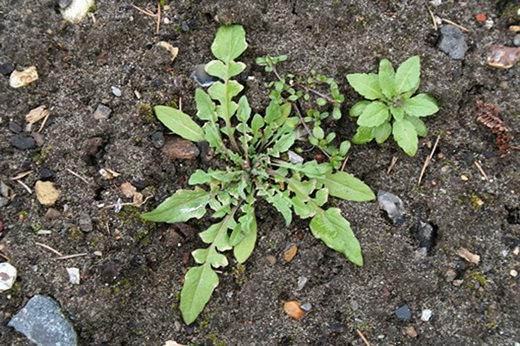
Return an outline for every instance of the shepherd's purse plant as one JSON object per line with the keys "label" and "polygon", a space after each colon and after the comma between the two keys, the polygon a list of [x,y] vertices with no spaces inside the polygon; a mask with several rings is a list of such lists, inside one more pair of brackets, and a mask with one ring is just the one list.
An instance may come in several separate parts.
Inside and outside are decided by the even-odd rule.
{"label": "shepherd's purse plant", "polygon": [[[191,253],[196,264],[187,271],[180,297],[180,309],[185,322],[190,325],[201,312],[219,283],[219,279],[216,270],[227,266],[230,260],[222,253],[231,249],[237,263],[244,263],[251,254],[257,240],[257,223],[255,213],[255,202],[262,197],[281,213],[287,226],[292,222],[293,212],[302,219],[310,219],[309,226],[314,236],[358,266],[364,265],[361,248],[347,220],[342,216],[339,208],[325,206],[330,196],[352,201],[369,201],[376,198],[370,188],[352,175],[336,169],[341,158],[345,158],[349,147],[348,141],[343,142],[339,149],[329,151],[338,159],[336,163],[311,161],[295,162],[288,159],[288,152],[299,139],[304,119],[296,114],[292,102],[282,97],[273,97],[263,113],[254,113],[245,95],[239,97],[244,87],[235,79],[246,67],[244,63],[235,61],[247,48],[244,29],[238,25],[220,27],[211,46],[211,50],[216,59],[205,65],[206,72],[219,79],[206,90],[198,88],[195,93],[196,115],[204,125],[200,126],[189,116],[178,109],[157,105],[154,110],[158,118],[169,130],[183,138],[195,142],[207,141],[223,164],[221,169],[195,170],[187,183],[195,188],[179,190],[160,204],[156,209],[143,215],[144,219],[159,222],[176,223],[202,218],[210,209],[216,222],[198,235],[207,247],[195,250]],[[328,148],[333,141],[332,137],[326,144]],[[323,138],[320,132],[314,137]]]}
{"label": "shepherd's purse plant", "polygon": [[347,75],[347,80],[357,93],[367,98],[355,104],[350,110],[350,116],[357,118],[358,129],[352,140],[353,143],[360,144],[369,142],[375,139],[378,144],[385,142],[391,135],[408,156],[415,156],[418,146],[418,136],[423,137],[427,135],[427,128],[421,118],[435,114],[439,109],[434,98],[424,93],[415,95],[420,83],[420,60],[419,56],[413,56],[401,64],[395,72],[390,60],[384,59],[380,61],[378,73],[356,73]]}

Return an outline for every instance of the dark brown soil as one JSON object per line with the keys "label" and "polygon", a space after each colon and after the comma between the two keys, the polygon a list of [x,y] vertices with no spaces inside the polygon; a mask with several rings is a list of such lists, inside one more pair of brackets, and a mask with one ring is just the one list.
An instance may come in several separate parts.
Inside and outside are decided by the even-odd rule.
{"label": "dark brown soil", "polygon": [[[98,1],[94,22],[90,17],[78,25],[64,24],[53,0],[0,0],[0,63],[11,62],[19,69],[35,64],[41,78],[29,87],[14,90],[8,86],[8,77],[0,76],[0,179],[12,187],[17,195],[0,213],[5,229],[0,233],[2,250],[20,274],[15,287],[0,295],[0,345],[27,345],[26,339],[6,326],[10,318],[35,293],[56,297],[76,328],[82,345],[161,345],[167,340],[198,344],[363,345],[355,329],[360,330],[373,345],[417,344],[426,345],[511,345],[520,341],[519,282],[509,272],[520,267],[520,257],[512,252],[520,243],[520,157],[518,151],[501,159],[497,154],[492,133],[475,122],[474,105],[477,99],[496,104],[502,109],[501,117],[517,135],[520,130],[520,74],[517,66],[505,71],[486,67],[485,52],[490,44],[510,45],[514,34],[507,30],[514,1],[444,1],[440,7],[432,8],[436,15],[461,23],[471,31],[465,35],[470,48],[464,61],[453,60],[435,47],[437,37],[424,1],[224,1],[174,1],[164,15],[172,21],[156,34],[154,20],[137,12],[129,3],[153,7],[153,1]],[[263,203],[258,214],[260,237],[256,251],[243,271],[232,264],[221,276],[221,283],[203,314],[192,327],[182,324],[178,309],[178,296],[190,253],[200,243],[195,233],[210,224],[210,219],[189,223],[196,231],[175,232],[164,225],[142,224],[137,208],[126,207],[118,214],[111,208],[98,208],[99,204],[112,205],[122,196],[118,186],[126,180],[155,197],[140,209],[148,210],[185,183],[189,174],[202,163],[198,161],[169,161],[153,146],[150,135],[163,128],[150,112],[150,106],[182,100],[185,112],[193,112],[194,82],[188,78],[195,65],[211,60],[209,47],[219,23],[238,22],[246,28],[250,47],[242,58],[251,68],[246,90],[254,108],[260,112],[268,101],[262,83],[269,77],[253,64],[257,55],[289,54],[289,61],[280,68],[305,74],[313,69],[336,77],[346,94],[348,107],[359,98],[346,84],[345,73],[374,70],[383,56],[398,64],[415,53],[422,57],[422,90],[433,94],[440,101],[441,111],[426,122],[431,131],[414,158],[406,157],[394,144],[354,146],[346,168],[377,190],[382,189],[398,194],[405,203],[409,221],[396,228],[380,212],[376,203],[334,202],[349,219],[364,249],[365,266],[357,269],[310,235],[306,222],[298,221],[285,228],[282,217]],[[42,132],[44,144],[36,150],[21,151],[10,146],[9,121],[22,125],[28,111],[44,103],[53,113]],[[22,180],[32,189],[42,166],[55,171],[54,181],[63,193],[56,206],[61,215],[51,222],[44,217],[48,209],[8,177],[29,169],[34,172]],[[419,256],[417,242],[410,230],[419,218],[438,226],[439,238],[430,256]],[[313,304],[311,312],[298,322],[283,314],[282,303],[289,298]],[[439,148],[421,186],[416,185],[420,169],[437,135],[441,136]],[[59,261],[35,242],[45,243],[65,254],[88,253],[86,257]],[[463,246],[482,257],[479,266],[467,264],[455,254]],[[155,43],[164,39],[181,50],[174,64]],[[351,138],[355,125],[347,117],[333,125],[342,138]],[[93,113],[100,102],[112,108],[110,120],[95,121]],[[78,286],[69,285],[66,266],[80,268],[83,282]],[[396,320],[395,308],[408,303],[413,315],[409,323]],[[289,242],[296,243],[300,251],[290,264],[280,256]],[[473,15],[484,11],[496,22],[490,31],[476,22]],[[446,281],[445,272],[452,267],[464,281],[458,287]],[[87,213],[94,225],[88,234],[79,229],[80,215]],[[114,180],[103,180],[97,170],[108,167],[122,174]],[[480,160],[491,181],[482,181],[473,161]],[[420,321],[421,310],[428,308],[434,312],[430,322]],[[403,333],[407,326],[413,326],[419,335],[415,340]],[[310,279],[302,291],[296,291],[299,275]],[[385,174],[393,155],[399,159],[390,174]],[[113,97],[110,86],[120,86],[122,97]],[[73,176],[67,168],[87,178],[88,184]],[[98,136],[99,148],[86,147]],[[51,230],[51,235],[37,235],[40,229]],[[278,258],[274,265],[269,264],[268,255]]]}

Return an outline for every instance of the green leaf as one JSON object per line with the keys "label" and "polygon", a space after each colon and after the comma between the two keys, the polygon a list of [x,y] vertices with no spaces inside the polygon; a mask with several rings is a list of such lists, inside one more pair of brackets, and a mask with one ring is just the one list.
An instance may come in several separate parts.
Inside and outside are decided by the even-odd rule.
{"label": "green leaf", "polygon": [[381,144],[385,142],[391,134],[392,132],[392,128],[391,123],[387,121],[377,127],[373,128],[372,131],[373,136],[378,144]]}
{"label": "green leaf", "polygon": [[419,56],[413,56],[401,64],[398,68],[395,75],[395,90],[397,94],[408,92],[414,90],[418,86],[420,79],[420,60]]}
{"label": "green leaf", "polygon": [[348,140],[344,140],[346,141],[341,142],[339,150],[339,154],[344,157],[348,152],[351,146],[350,142]]}
{"label": "green leaf", "polygon": [[291,200],[295,214],[299,216],[299,217],[303,219],[311,217],[315,215],[316,213],[316,209],[311,206],[310,203],[306,203],[306,201],[299,195],[295,195]]}
{"label": "green leaf", "polygon": [[186,274],[184,284],[181,292],[180,307],[183,319],[187,325],[194,322],[197,317],[202,311],[209,300],[214,290],[219,285],[219,278],[209,264],[190,268]]}
{"label": "green leaf", "polygon": [[358,126],[356,133],[352,139],[353,144],[362,144],[370,142],[373,139],[372,128],[368,127],[364,127],[360,126],[359,128]]}
{"label": "green leaf", "polygon": [[280,137],[280,139],[276,141],[272,147],[268,150],[269,154],[275,157],[279,157],[281,153],[283,153],[287,151],[291,148],[295,141],[296,137],[296,132],[292,132],[288,133]]}
{"label": "green leaf", "polygon": [[404,118],[405,112],[404,114],[404,109],[401,107],[396,107],[390,106],[390,111],[393,116],[396,120],[401,120]]}
{"label": "green leaf", "polygon": [[237,117],[240,121],[245,122],[249,120],[251,113],[251,109],[247,98],[244,94],[239,100],[238,104]]}
{"label": "green leaf", "polygon": [[156,222],[164,222],[171,223],[184,222],[192,218],[200,219],[206,212],[206,206],[209,202],[211,198],[211,194],[204,190],[183,190],[181,189],[161,203],[155,210],[142,214],[143,219]]}
{"label": "green leaf", "polygon": [[379,84],[383,94],[390,100],[395,94],[395,72],[393,67],[390,61],[386,59],[381,59],[379,66],[379,71],[378,76]]}
{"label": "green leaf", "polygon": [[408,115],[404,118],[408,121],[412,123],[416,131],[418,136],[423,137],[427,136],[428,131],[427,127],[421,119],[413,116],[408,116]]}
{"label": "green leaf", "polygon": [[375,199],[375,196],[371,189],[362,181],[352,175],[342,171],[337,171],[339,172],[327,174],[324,179],[319,179],[329,191],[330,195],[346,200],[355,201],[370,201]]}
{"label": "green leaf", "polygon": [[[208,88],[208,92],[211,97],[212,98],[219,101],[223,105],[229,102],[232,98],[236,96],[243,90],[243,86],[234,80],[230,80],[225,83],[219,82],[214,83]],[[234,112],[226,112],[229,113],[235,113]]]}
{"label": "green leaf", "polygon": [[239,263],[244,263],[249,257],[252,253],[254,249],[257,237],[257,226],[254,208],[250,208],[245,215],[241,216],[239,220],[240,229],[244,236],[242,240],[233,248],[233,252],[236,259]]}
{"label": "green leaf", "polygon": [[311,220],[309,225],[312,233],[316,238],[321,240],[330,248],[345,255],[351,262],[359,266],[363,266],[363,259],[360,245],[352,230],[351,230],[349,222],[342,216],[340,210],[337,208],[331,208],[327,210],[317,213]]}
{"label": "green leaf", "polygon": [[317,98],[316,101],[316,102],[318,106],[322,106],[326,105],[327,101],[323,98],[319,97],[321,98]]}
{"label": "green leaf", "polygon": [[205,69],[208,74],[219,78],[225,81],[236,75],[240,74],[246,67],[245,63],[231,61],[226,64],[219,60],[213,60],[205,65]]}
{"label": "green leaf", "polygon": [[401,148],[410,156],[414,156],[416,154],[418,146],[418,142],[417,133],[413,124],[406,120],[402,120],[393,122],[393,136],[396,141]]}
{"label": "green leaf", "polygon": [[407,114],[417,117],[425,117],[436,113],[439,109],[437,105],[435,100],[430,96],[426,94],[419,94],[409,99],[404,102],[404,109]]}
{"label": "green leaf", "polygon": [[217,116],[215,111],[216,107],[215,103],[214,103],[209,95],[201,88],[197,88],[195,92],[195,98],[197,109],[197,117],[202,120],[211,121],[217,121]]}
{"label": "green leaf", "polygon": [[321,206],[325,204],[328,200],[329,194],[329,190],[326,188],[322,188],[317,191],[316,190],[315,198],[312,200],[319,206]]}
{"label": "green leaf", "polygon": [[366,127],[375,127],[380,125],[388,120],[389,114],[389,110],[387,106],[383,103],[379,101],[374,101],[365,107],[360,117],[358,118],[357,123],[359,126]]}
{"label": "green leaf", "polygon": [[356,73],[347,75],[347,79],[349,83],[354,89],[354,90],[367,99],[372,100],[384,98],[379,84],[379,79],[377,74],[369,73],[371,74],[361,73]]}
{"label": "green leaf", "polygon": [[235,222],[232,217],[226,217],[221,221],[212,225],[206,230],[198,234],[202,241],[208,244],[213,244],[221,251],[225,251],[231,249],[231,245],[229,240],[229,236],[227,230],[234,227],[236,223]]}
{"label": "green leaf", "polygon": [[362,100],[364,101],[360,101],[353,105],[349,112],[349,115],[352,117],[358,117],[362,114],[364,110],[371,102],[366,100]]}
{"label": "green leaf", "polygon": [[255,114],[251,123],[251,128],[253,132],[253,133],[257,133],[264,125],[265,124],[263,118],[260,114]]}
{"label": "green leaf", "polygon": [[154,109],[157,117],[169,130],[185,139],[195,142],[204,141],[204,132],[200,126],[192,120],[190,116],[175,108],[164,106],[155,106]]}
{"label": "green leaf", "polygon": [[214,56],[226,63],[227,63],[239,57],[248,47],[245,37],[245,31],[243,27],[239,25],[231,25],[229,26],[222,26],[218,29],[214,40],[211,46],[211,50]]}
{"label": "green leaf", "polygon": [[272,196],[266,196],[266,200],[272,205],[281,213],[284,218],[285,222],[287,226],[291,223],[292,219],[292,212],[291,208],[292,204],[287,191],[282,192],[278,191]]}

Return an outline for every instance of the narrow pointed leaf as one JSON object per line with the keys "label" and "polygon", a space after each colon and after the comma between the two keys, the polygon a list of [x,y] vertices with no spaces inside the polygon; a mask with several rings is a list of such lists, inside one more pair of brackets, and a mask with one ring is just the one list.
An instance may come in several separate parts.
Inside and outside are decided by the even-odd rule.
{"label": "narrow pointed leaf", "polygon": [[395,72],[393,67],[390,61],[386,59],[381,59],[379,66],[379,71],[378,76],[379,84],[383,94],[390,100],[395,94]]}
{"label": "narrow pointed leaf", "polygon": [[200,126],[192,120],[190,116],[175,108],[164,106],[155,106],[154,110],[158,118],[169,130],[185,139],[195,142],[204,141],[204,132]]}

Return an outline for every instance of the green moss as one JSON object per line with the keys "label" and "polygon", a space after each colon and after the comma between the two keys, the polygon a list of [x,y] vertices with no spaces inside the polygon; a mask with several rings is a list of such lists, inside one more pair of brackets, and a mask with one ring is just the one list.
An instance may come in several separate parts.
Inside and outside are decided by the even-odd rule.
{"label": "green moss", "polygon": [[486,284],[487,286],[488,281],[486,276],[480,272],[476,271],[472,271],[467,274],[468,278],[469,279],[477,283],[481,286],[484,287]]}
{"label": "green moss", "polygon": [[153,109],[150,103],[140,103],[138,107],[139,116],[143,118],[146,123],[153,123],[155,120]]}
{"label": "green moss", "polygon": [[42,230],[43,226],[39,223],[34,223],[30,225],[32,226],[31,227],[34,233],[36,233],[41,230]]}
{"label": "green moss", "polygon": [[23,221],[27,219],[29,215],[29,213],[30,212],[23,210],[18,213],[18,219],[21,221]]}
{"label": "green moss", "polygon": [[470,203],[473,209],[477,210],[481,208],[484,204],[483,200],[476,194],[474,192],[470,197]]}
{"label": "green moss", "polygon": [[32,161],[34,162],[38,165],[42,165],[46,161],[50,154],[52,150],[52,146],[48,145],[44,145],[37,151],[32,155]]}
{"label": "green moss", "polygon": [[68,239],[71,240],[78,240],[82,239],[84,235],[82,231],[77,227],[70,227],[68,231]]}
{"label": "green moss", "polygon": [[246,266],[243,264],[237,264],[234,268],[233,267],[232,274],[235,280],[235,283],[241,286],[242,285],[246,282],[246,274],[245,276]]}
{"label": "green moss", "polygon": [[214,346],[227,346],[227,343],[223,340],[220,338],[219,338],[217,334],[212,332],[213,333],[208,334],[207,339],[209,339]]}

